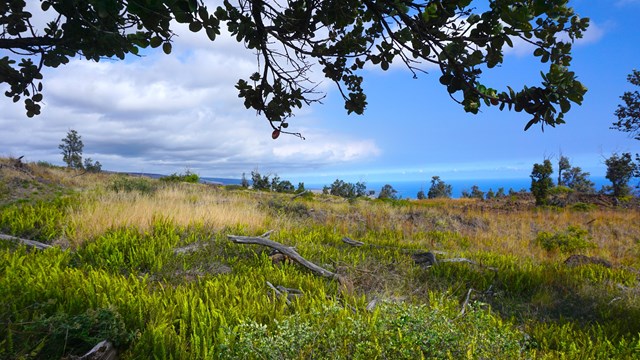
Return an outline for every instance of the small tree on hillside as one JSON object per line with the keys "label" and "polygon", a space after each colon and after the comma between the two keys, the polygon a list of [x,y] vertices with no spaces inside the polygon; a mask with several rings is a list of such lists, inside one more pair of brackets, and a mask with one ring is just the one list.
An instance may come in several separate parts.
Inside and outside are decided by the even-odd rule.
{"label": "small tree on hillside", "polygon": [[491,187],[486,194],[486,199],[489,200],[493,199],[497,196],[496,195],[492,189]]}
{"label": "small tree on hillside", "polygon": [[562,177],[563,185],[568,187],[578,192],[585,193],[595,193],[594,183],[589,179],[590,172],[583,172],[580,167],[573,167],[564,173]]}
{"label": "small tree on hillside", "polygon": [[[613,123],[612,129],[616,129],[621,131],[630,133],[636,140],[640,140],[640,94],[637,90],[632,92],[630,91],[624,93],[620,98],[624,101],[625,105],[618,105],[618,109],[614,113],[618,119],[618,121]],[[627,78],[628,82],[636,86],[640,86],[640,70],[634,70]]]}
{"label": "small tree on hillside", "polygon": [[252,183],[255,190],[269,190],[270,186],[269,175],[263,176],[256,170],[251,172]]}
{"label": "small tree on hillside", "polygon": [[630,190],[628,183],[637,171],[637,165],[633,163],[632,158],[630,153],[624,153],[620,155],[614,153],[611,157],[605,160],[605,163],[607,167],[606,178],[612,182],[611,189],[614,196],[619,197],[630,195]]}
{"label": "small tree on hillside", "polygon": [[429,190],[427,195],[429,199],[440,198],[450,198],[452,194],[452,186],[447,184],[441,180],[439,176],[433,176],[431,182],[431,186]]}
{"label": "small tree on hillside", "polygon": [[534,164],[532,172],[530,176],[532,180],[531,185],[531,191],[534,196],[536,200],[536,205],[544,205],[547,203],[547,199],[550,189],[554,186],[553,181],[551,178],[551,174],[553,173],[553,168],[551,163],[549,159],[544,160],[543,164]]}
{"label": "small tree on hillside", "polygon": [[67,167],[75,169],[83,169],[82,159],[83,143],[80,136],[76,130],[69,130],[65,138],[61,139],[62,143],[57,147],[60,149],[63,156],[63,160],[67,165]]}
{"label": "small tree on hillside", "polygon": [[95,162],[90,158],[85,158],[84,161],[84,168],[87,172],[98,173],[101,171],[101,165],[99,161],[95,161]]}
{"label": "small tree on hillside", "polygon": [[558,183],[557,181],[558,186],[566,186],[565,181],[564,183],[563,171],[568,170],[572,167],[571,166],[568,158],[564,156],[561,155],[558,164]]}
{"label": "small tree on hillside", "polygon": [[424,190],[421,189],[417,194],[417,198],[418,200],[422,200],[427,198],[425,194]]}
{"label": "small tree on hillside", "polygon": [[484,199],[485,194],[484,192],[480,190],[479,186],[475,185],[474,184],[471,188],[470,193],[469,190],[463,190],[462,193],[462,197],[465,198],[471,198]]}
{"label": "small tree on hillside", "polygon": [[389,184],[385,184],[381,189],[380,193],[379,194],[378,199],[393,199],[393,200],[397,199],[397,191]]}
{"label": "small tree on hillside", "polygon": [[243,171],[241,181],[241,185],[243,188],[247,188],[249,187],[249,183],[247,177],[246,179],[246,175]]}

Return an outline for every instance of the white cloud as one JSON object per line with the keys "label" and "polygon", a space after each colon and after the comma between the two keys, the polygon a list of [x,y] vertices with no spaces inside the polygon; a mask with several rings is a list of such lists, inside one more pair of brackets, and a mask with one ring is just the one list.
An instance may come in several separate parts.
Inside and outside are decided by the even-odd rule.
{"label": "white cloud", "polygon": [[183,28],[175,42],[173,55],[167,56],[157,51],[148,51],[146,56],[119,61],[90,62],[79,59],[45,73],[43,114],[32,119],[26,119],[22,105],[4,101],[0,102],[1,126],[0,138],[6,155],[24,155],[32,161],[39,160],[62,163],[57,147],[69,129],[77,130],[85,143],[84,156],[100,161],[105,169],[114,170],[168,173],[190,169],[206,176],[237,177],[258,167],[283,174],[298,169],[317,169],[335,164],[348,163],[377,156],[380,152],[374,141],[340,133],[337,128],[333,134],[316,126],[312,110],[301,111],[290,123],[293,131],[302,131],[308,140],[302,141],[292,136],[282,136],[275,142],[270,137],[271,130],[264,118],[245,108],[234,87],[239,78],[245,78],[257,69],[255,55],[233,39],[223,36],[213,43]]}

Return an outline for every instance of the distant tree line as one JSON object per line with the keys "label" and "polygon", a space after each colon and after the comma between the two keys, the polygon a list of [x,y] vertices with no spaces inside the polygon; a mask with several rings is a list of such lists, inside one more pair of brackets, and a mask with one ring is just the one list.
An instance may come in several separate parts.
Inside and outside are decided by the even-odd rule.
{"label": "distant tree line", "polygon": [[[297,188],[288,180],[283,180],[275,173],[272,178],[271,175],[262,175],[256,170],[251,172],[252,189],[260,191],[271,191],[281,193],[301,193],[306,191],[305,187],[303,182],[299,182]],[[242,173],[241,187],[245,188],[249,188],[250,185],[245,173]]]}

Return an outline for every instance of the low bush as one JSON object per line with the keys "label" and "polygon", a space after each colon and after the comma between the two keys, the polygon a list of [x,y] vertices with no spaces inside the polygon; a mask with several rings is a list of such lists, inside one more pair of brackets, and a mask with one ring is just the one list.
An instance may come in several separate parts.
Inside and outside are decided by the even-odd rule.
{"label": "low bush", "polygon": [[553,233],[547,232],[539,232],[536,238],[536,243],[544,249],[548,251],[553,251],[558,250],[563,253],[569,253],[581,250],[590,249],[596,246],[591,242],[587,231],[577,226],[568,226],[565,231]]}
{"label": "low bush", "polygon": [[111,183],[107,188],[115,192],[138,192],[144,194],[153,194],[157,189],[157,184],[150,179],[141,177],[117,176]]}
{"label": "low bush", "polygon": [[165,182],[172,182],[172,183],[176,182],[199,183],[200,180],[199,175],[188,171],[184,174],[180,174],[174,173],[168,176],[161,177],[159,180]]}

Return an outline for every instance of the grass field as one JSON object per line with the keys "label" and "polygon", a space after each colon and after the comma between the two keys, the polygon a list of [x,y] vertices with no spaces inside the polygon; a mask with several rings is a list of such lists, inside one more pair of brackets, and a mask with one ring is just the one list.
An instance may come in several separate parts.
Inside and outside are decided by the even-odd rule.
{"label": "grass field", "polygon": [[[7,242],[0,243],[0,359],[51,359],[83,354],[104,338],[116,344],[122,359],[418,359],[422,358],[483,359],[640,359],[640,212],[637,206],[608,207],[582,203],[560,208],[536,208],[518,197],[487,201],[465,200],[382,201],[365,199],[347,200],[327,195],[298,196],[214,187],[198,184],[168,184],[149,179],[103,174],[79,174],[59,168],[32,164],[16,169],[8,159],[0,159],[0,232],[57,246],[39,252]],[[268,247],[230,243],[226,235],[257,236],[274,229],[271,239],[295,248],[306,259],[348,279],[349,287],[316,275],[294,262],[273,263]],[[472,262],[441,262],[428,268],[417,265],[411,255],[423,251],[435,251],[439,260],[465,258]],[[570,255],[584,255],[601,263],[565,264]],[[277,296],[268,284],[294,289]],[[343,243],[344,236],[366,244],[358,248]]]}

